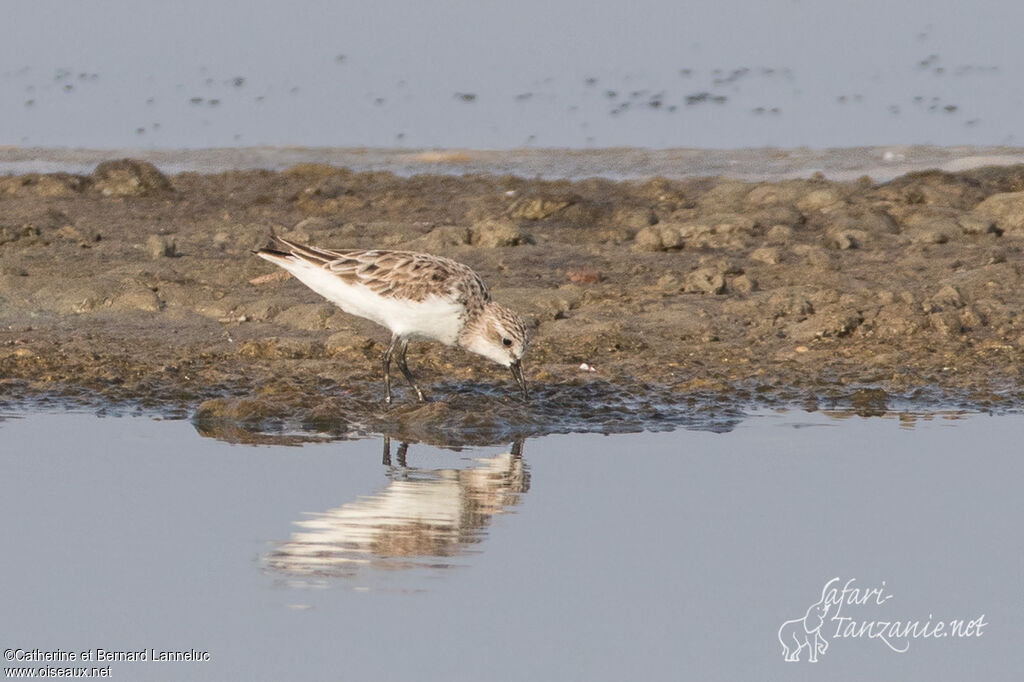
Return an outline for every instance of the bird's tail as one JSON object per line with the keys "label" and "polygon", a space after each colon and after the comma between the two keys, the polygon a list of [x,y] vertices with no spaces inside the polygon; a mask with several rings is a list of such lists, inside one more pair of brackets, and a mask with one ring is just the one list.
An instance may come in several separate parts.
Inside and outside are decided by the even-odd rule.
{"label": "bird's tail", "polygon": [[319,265],[323,265],[336,259],[337,256],[320,249],[282,238],[272,232],[268,245],[258,250],[253,251],[253,253],[269,261],[279,264],[287,260],[297,259]]}

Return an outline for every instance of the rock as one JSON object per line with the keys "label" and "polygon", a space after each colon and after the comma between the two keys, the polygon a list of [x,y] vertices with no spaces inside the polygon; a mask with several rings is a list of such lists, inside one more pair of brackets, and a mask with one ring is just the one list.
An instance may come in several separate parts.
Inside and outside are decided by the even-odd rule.
{"label": "rock", "polygon": [[930,314],[927,317],[930,327],[943,336],[953,336],[961,334],[964,330],[959,315],[956,311],[949,310]]}
{"label": "rock", "polygon": [[806,193],[795,202],[797,209],[804,213],[808,213],[814,211],[819,211],[845,202],[845,198],[841,192],[836,187],[830,186],[825,186],[810,191]]}
{"label": "rock", "polygon": [[725,213],[737,213],[744,210],[744,200],[753,189],[753,185],[742,181],[722,180],[698,198],[697,205],[702,214]]}
{"label": "rock", "polygon": [[57,234],[59,238],[69,241],[78,243],[81,247],[89,247],[101,240],[101,235],[93,230],[84,228],[79,228],[72,225],[65,225],[57,230]]}
{"label": "rock", "polygon": [[1024,191],[1018,192],[1000,193],[992,195],[974,207],[972,213],[975,218],[994,223],[995,227],[1007,234],[1016,235],[1024,234]]}
{"label": "rock", "polygon": [[334,314],[337,309],[332,305],[324,303],[310,303],[291,306],[277,314],[273,319],[276,324],[286,325],[300,329],[309,330],[319,330],[328,328],[327,322]]}
{"label": "rock", "polygon": [[676,249],[681,249],[685,245],[686,237],[684,233],[685,227],[672,223],[659,223],[661,224],[645,228],[636,234],[634,247],[636,250],[655,251],[662,251]]}
{"label": "rock", "polygon": [[984,315],[978,309],[973,306],[966,306],[960,313],[959,318],[961,326],[966,330],[976,329],[987,325],[987,321]]}
{"label": "rock", "polygon": [[883,306],[870,322],[871,333],[879,339],[885,341],[901,341],[917,333],[925,323],[922,315],[910,305],[904,302],[895,302]]}
{"label": "rock", "polygon": [[140,310],[148,312],[159,312],[163,307],[161,300],[155,292],[141,284],[131,284],[121,293],[112,298],[110,302],[110,307],[115,310]]}
{"label": "rock", "polygon": [[682,231],[678,226],[670,225],[656,227],[660,235],[662,249],[668,250],[681,249],[684,245],[684,237]]}
{"label": "rock", "polygon": [[741,234],[745,236],[755,233],[757,225],[756,221],[749,216],[729,213],[707,215],[701,222],[710,226],[714,234],[723,235]]}
{"label": "rock", "polygon": [[987,264],[991,265],[1005,263],[1007,262],[1007,250],[998,248],[990,251],[987,260]]}
{"label": "rock", "polygon": [[724,276],[717,268],[711,267],[703,267],[688,274],[685,280],[684,290],[689,293],[714,294],[722,294],[725,290],[725,280]]}
{"label": "rock", "polygon": [[798,292],[788,291],[776,291],[769,296],[767,303],[768,316],[773,318],[792,317],[803,318],[814,313],[814,305]]}
{"label": "rock", "polygon": [[175,240],[169,236],[157,235],[151,235],[147,240],[145,244],[145,251],[154,259],[175,257],[177,253]]}
{"label": "rock", "polygon": [[104,196],[144,196],[165,195],[174,191],[168,178],[151,163],[129,159],[101,162],[92,173],[93,188]]}
{"label": "rock", "polygon": [[862,318],[858,311],[848,310],[831,310],[816,314],[805,320],[791,325],[787,330],[789,337],[796,341],[809,341],[819,338],[837,338],[847,336],[860,325]]}
{"label": "rock", "polygon": [[520,229],[516,224],[508,220],[485,220],[475,223],[470,229],[470,243],[481,248],[493,248],[513,246],[530,243],[531,241],[527,234]]}
{"label": "rock", "polygon": [[755,233],[755,222],[748,217],[729,214],[717,214],[699,222],[679,223],[672,221],[662,222],[644,229],[637,233],[634,246],[635,250],[658,251],[692,248],[735,246],[743,244],[742,237]]}
{"label": "rock", "polygon": [[241,304],[234,311],[238,318],[242,318],[246,321],[264,322],[274,318],[281,310],[280,306],[273,302],[264,298],[260,298],[252,301]]}
{"label": "rock", "polygon": [[963,297],[960,291],[954,286],[947,284],[940,289],[936,294],[929,299],[930,306],[926,304],[929,308],[925,312],[935,312],[951,308],[962,308],[965,304]]}
{"label": "rock", "polygon": [[746,214],[752,219],[755,225],[763,229],[777,225],[798,226],[805,223],[805,216],[795,206],[788,204],[780,204],[760,209]]}
{"label": "rock", "polygon": [[947,209],[924,209],[905,214],[901,222],[904,230],[907,234],[923,234],[927,232],[946,234],[946,241],[962,232],[961,225],[958,221],[958,214]]}
{"label": "rock", "polygon": [[954,174],[936,170],[913,172],[897,178],[878,189],[877,194],[880,198],[904,204],[944,206],[963,210],[968,209],[983,198],[984,192],[978,181],[961,174]]}
{"label": "rock", "polygon": [[658,279],[655,285],[656,290],[666,293],[676,293],[682,290],[684,285],[674,274],[665,274]]}
{"label": "rock", "polygon": [[456,225],[442,225],[435,228],[425,235],[409,242],[409,248],[430,252],[442,251],[450,247],[465,245],[471,243],[471,232],[468,227]]}
{"label": "rock", "polygon": [[666,215],[659,218],[659,223],[669,223],[684,224],[691,223],[699,219],[701,214],[698,211],[691,208],[680,208],[671,211]]}
{"label": "rock", "polygon": [[593,240],[601,244],[613,244],[618,245],[627,243],[635,238],[636,231],[630,228],[619,226],[614,227],[599,229],[594,232]]}
{"label": "rock", "polygon": [[997,227],[993,219],[972,213],[958,215],[957,222],[964,233],[972,235],[991,234],[998,236],[1002,234],[1002,230]]}
{"label": "rock", "polygon": [[765,246],[757,249],[751,253],[750,258],[755,261],[770,265],[776,265],[781,261],[779,249],[774,247]]}
{"label": "rock", "polygon": [[326,340],[324,346],[325,350],[329,355],[333,355],[354,350],[362,351],[372,347],[373,341],[353,330],[343,330],[330,335]]}
{"label": "rock", "polygon": [[634,241],[634,247],[637,250],[650,251],[659,251],[663,250],[661,235],[661,231],[651,227],[640,230],[636,235]]}
{"label": "rock", "polygon": [[784,245],[790,243],[793,237],[793,228],[787,225],[779,224],[769,228],[766,234],[767,243],[773,244]]}
{"label": "rock", "polygon": [[830,247],[841,250],[846,250],[860,247],[866,242],[868,237],[867,232],[862,230],[840,229],[832,229],[827,233],[825,242]]}
{"label": "rock", "polygon": [[611,221],[616,225],[636,230],[640,230],[644,228],[658,223],[658,219],[654,212],[649,208],[624,208],[616,211],[612,214]]}
{"label": "rock", "polygon": [[41,288],[36,297],[40,304],[40,308],[49,309],[62,314],[72,314],[76,315],[91,312],[108,304],[117,291],[117,286],[109,281],[93,281],[70,287],[57,285]]}
{"label": "rock", "polygon": [[745,294],[756,291],[758,287],[756,281],[745,274],[741,274],[731,280],[730,287],[734,292]]}
{"label": "rock", "polygon": [[896,220],[888,213],[882,210],[870,209],[858,206],[839,205],[828,209],[819,216],[818,222],[828,229],[841,230],[857,230],[872,234],[895,234],[899,232],[899,227]]}
{"label": "rock", "polygon": [[503,288],[495,292],[495,299],[524,314],[542,319],[552,320],[565,318],[573,310],[579,306],[587,290],[574,284],[566,284],[556,289],[547,288],[540,291],[530,288]]}
{"label": "rock", "polygon": [[608,216],[607,208],[603,205],[587,201],[576,200],[557,213],[556,217],[559,223],[572,227],[591,228],[595,225],[606,223]]}
{"label": "rock", "polygon": [[746,203],[751,206],[767,206],[783,204],[793,205],[802,196],[806,193],[806,189],[803,185],[804,181],[795,182],[769,183],[762,183],[757,186],[745,196]]}
{"label": "rock", "polygon": [[736,262],[716,256],[701,256],[699,263],[700,267],[710,267],[715,269],[725,275],[739,275],[744,274],[744,269]]}
{"label": "rock", "polygon": [[709,246],[714,236],[714,230],[709,226],[702,223],[687,223],[673,226],[667,223],[663,228],[663,235],[665,230],[676,229],[683,240],[684,244],[694,248],[703,248]]}
{"label": "rock", "polygon": [[821,268],[831,268],[834,264],[833,257],[822,247],[804,244],[800,244],[794,247],[793,252],[804,259],[810,265]]}

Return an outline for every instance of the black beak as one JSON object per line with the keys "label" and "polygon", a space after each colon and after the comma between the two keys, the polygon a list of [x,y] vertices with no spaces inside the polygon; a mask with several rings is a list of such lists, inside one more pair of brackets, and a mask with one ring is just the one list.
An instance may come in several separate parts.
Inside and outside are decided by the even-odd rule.
{"label": "black beak", "polygon": [[524,400],[528,400],[529,396],[525,380],[523,374],[522,361],[517,359],[510,364],[510,369],[513,376],[521,389]]}

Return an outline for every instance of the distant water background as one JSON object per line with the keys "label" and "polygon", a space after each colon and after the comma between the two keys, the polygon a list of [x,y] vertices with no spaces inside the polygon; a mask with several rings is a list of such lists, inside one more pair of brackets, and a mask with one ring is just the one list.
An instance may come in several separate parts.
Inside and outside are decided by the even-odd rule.
{"label": "distant water background", "polygon": [[626,147],[668,148],[837,147],[872,145],[1017,145],[1021,143],[1024,3],[1005,0],[951,1],[722,0],[603,2],[520,0],[515,3],[481,0],[270,3],[212,0],[147,3],[113,1],[10,3],[0,24],[0,146],[164,149],[272,145],[421,148]]}

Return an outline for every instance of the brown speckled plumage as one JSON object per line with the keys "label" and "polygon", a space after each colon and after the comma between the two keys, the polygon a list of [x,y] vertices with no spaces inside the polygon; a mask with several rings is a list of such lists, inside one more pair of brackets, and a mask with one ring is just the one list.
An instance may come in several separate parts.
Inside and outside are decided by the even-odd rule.
{"label": "brown speckled plumage", "polygon": [[295,255],[323,266],[345,282],[364,285],[379,295],[414,301],[422,301],[441,290],[466,307],[468,318],[491,299],[490,293],[481,278],[470,267],[447,258],[407,251],[345,249],[341,250],[322,249],[275,237],[275,245],[284,253]]}
{"label": "brown speckled plumage", "polygon": [[395,353],[399,368],[422,402],[425,398],[406,365],[406,352],[410,339],[432,340],[463,348],[509,368],[526,398],[528,394],[521,361],[529,342],[528,329],[517,314],[493,301],[483,280],[468,266],[443,257],[407,251],[342,249],[338,250],[324,249],[274,237],[272,245],[256,252],[259,256],[284,268],[308,286],[347,312],[376,322],[392,331],[392,342],[382,355],[386,402],[391,403],[390,364]]}

